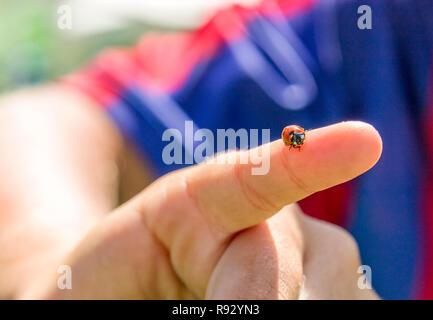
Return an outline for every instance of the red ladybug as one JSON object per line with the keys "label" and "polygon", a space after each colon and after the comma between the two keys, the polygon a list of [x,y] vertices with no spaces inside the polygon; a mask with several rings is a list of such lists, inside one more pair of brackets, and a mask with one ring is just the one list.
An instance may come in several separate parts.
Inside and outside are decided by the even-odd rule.
{"label": "red ladybug", "polygon": [[291,125],[285,127],[282,132],[282,139],[286,146],[292,147],[299,150],[300,151],[303,144],[304,144],[305,138],[305,131],[302,127],[295,125]]}

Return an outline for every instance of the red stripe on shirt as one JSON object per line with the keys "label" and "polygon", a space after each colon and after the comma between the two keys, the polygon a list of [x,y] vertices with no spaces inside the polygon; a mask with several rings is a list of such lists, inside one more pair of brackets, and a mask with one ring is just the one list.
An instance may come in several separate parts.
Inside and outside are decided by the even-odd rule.
{"label": "red stripe on shirt", "polygon": [[133,49],[122,49],[118,48],[104,51],[93,63],[83,70],[63,78],[65,82],[84,90],[101,104],[106,107],[121,93],[123,88],[134,82],[138,82],[153,91],[172,92],[180,88],[194,69],[199,63],[210,60],[227,43],[235,40],[245,35],[247,24],[259,16],[268,17],[282,15],[286,18],[305,11],[312,7],[317,0],[264,0],[257,7],[247,8],[235,5],[217,12],[209,21],[196,31],[168,34],[149,34],[142,38]]}
{"label": "red stripe on shirt", "polygon": [[433,299],[433,215],[433,70],[431,70],[430,87],[427,109],[427,115],[425,119],[423,134],[426,140],[426,172],[423,183],[422,206],[422,220],[420,224],[422,227],[423,242],[421,246],[423,252],[421,253],[422,257],[421,261],[423,262],[420,272],[417,276],[415,298],[420,299]]}

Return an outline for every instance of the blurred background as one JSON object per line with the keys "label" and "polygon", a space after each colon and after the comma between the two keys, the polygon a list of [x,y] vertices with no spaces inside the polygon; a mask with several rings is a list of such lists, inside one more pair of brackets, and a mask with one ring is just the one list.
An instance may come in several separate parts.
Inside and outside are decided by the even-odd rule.
{"label": "blurred background", "polygon": [[[44,0],[0,0],[0,92],[26,85],[30,85],[65,74],[82,65],[104,47],[115,46],[125,46],[133,44],[143,33],[153,30],[163,31],[176,30],[185,30],[193,28],[207,19],[209,14],[219,7],[234,3],[241,3],[245,5],[256,3],[257,0],[106,0],[80,0],[66,1]],[[63,15],[57,11],[62,5],[66,5],[71,9],[72,23],[72,29],[62,29],[58,28],[58,19]]]}
{"label": "blurred background", "polygon": [[[184,111],[194,116],[193,120],[206,128],[272,128],[272,139],[280,138],[281,128],[290,123],[302,124],[304,128],[313,128],[348,119],[362,120],[373,124],[381,134],[385,148],[379,164],[356,181],[308,198],[301,204],[304,211],[312,216],[343,225],[354,235],[360,247],[363,261],[374,270],[374,286],[383,298],[433,297],[433,178],[433,136],[431,128],[433,101],[431,90],[433,39],[432,0],[368,0],[338,1],[329,0],[320,2],[301,16],[295,16],[281,26],[270,19],[261,19],[247,26],[251,31],[239,45],[229,43],[226,54],[214,59],[220,63],[215,73],[203,80],[200,64],[190,81],[196,88],[195,94],[185,83],[185,95],[180,98],[158,92],[157,99],[148,102],[141,97],[130,103],[115,105],[120,129],[131,124],[120,119],[131,103],[146,111],[131,126],[132,139],[154,163],[160,174],[179,168],[163,164],[160,156],[163,144],[159,144],[162,132],[167,126],[164,117],[170,118],[170,124],[184,124]],[[259,0],[0,0],[0,93],[56,78],[78,69],[104,48],[132,45],[149,31],[167,32],[194,29],[205,22],[218,8],[238,3],[244,6],[255,6]],[[359,29],[359,5],[369,4],[376,16],[372,30]],[[61,28],[58,23],[66,13],[61,8],[70,9],[72,28]],[[176,70],[177,64],[167,64],[164,48],[155,65],[163,65],[166,70]],[[223,20],[218,27],[225,26],[227,21]],[[164,103],[165,108],[156,109]]]}

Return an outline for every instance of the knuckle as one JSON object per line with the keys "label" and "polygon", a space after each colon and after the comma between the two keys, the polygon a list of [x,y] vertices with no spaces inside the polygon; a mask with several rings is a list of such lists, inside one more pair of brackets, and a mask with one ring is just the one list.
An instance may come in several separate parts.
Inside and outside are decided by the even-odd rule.
{"label": "knuckle", "polygon": [[348,266],[356,266],[360,265],[360,261],[359,248],[357,243],[354,237],[347,231],[341,227],[333,226],[334,230],[334,235],[333,233],[332,240],[333,246],[336,250],[335,249],[337,259],[341,262]]}
{"label": "knuckle", "polygon": [[310,229],[308,233],[311,240],[311,245],[315,248],[315,252],[319,251],[323,253],[327,253],[332,255],[334,261],[338,263],[338,265],[343,266],[346,268],[352,268],[360,266],[360,257],[358,245],[354,237],[346,230],[336,225],[309,217],[305,215],[303,221],[305,222],[304,227]]}
{"label": "knuckle", "polygon": [[194,209],[196,211],[201,215],[204,216],[206,211],[203,208],[199,199],[198,192],[194,186],[194,183],[192,183],[189,176],[184,170],[183,172],[179,172],[179,174],[177,178],[178,182],[181,184],[181,188],[183,191],[184,198],[189,207]]}
{"label": "knuckle", "polygon": [[239,188],[240,193],[244,200],[253,210],[261,212],[278,212],[280,208],[278,208],[268,196],[263,192],[259,190],[253,185],[250,183],[246,177],[251,167],[237,163],[233,165],[234,176]]}
{"label": "knuckle", "polygon": [[296,174],[294,168],[293,170],[292,165],[288,159],[284,154],[285,153],[281,153],[280,159],[282,166],[287,174],[289,178],[289,179],[295,186],[306,194],[311,194],[315,192],[315,190],[311,190],[307,183],[306,183]]}

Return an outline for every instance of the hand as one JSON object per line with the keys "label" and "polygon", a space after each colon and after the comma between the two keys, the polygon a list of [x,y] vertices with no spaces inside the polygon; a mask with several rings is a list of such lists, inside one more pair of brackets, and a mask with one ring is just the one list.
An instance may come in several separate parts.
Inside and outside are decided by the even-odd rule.
{"label": "hand", "polygon": [[370,169],[379,159],[382,147],[380,137],[374,127],[360,122],[345,122],[308,132],[307,141],[301,153],[290,150],[280,141],[270,143],[270,172],[265,175],[251,175],[252,164],[223,165],[215,163],[205,163],[169,174],[158,180],[133,199],[116,210],[85,237],[75,249],[61,263],[72,267],[72,290],[58,290],[56,267],[25,293],[25,298],[116,298],[179,299],[183,298],[236,299],[351,298],[375,298],[374,292],[357,288],[357,268],[360,264],[356,244],[347,233],[338,228],[303,215],[293,203],[316,192],[350,180]]}

